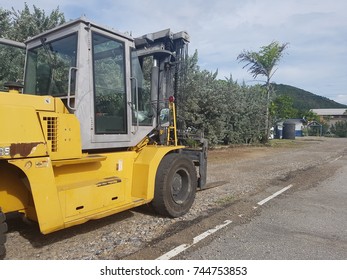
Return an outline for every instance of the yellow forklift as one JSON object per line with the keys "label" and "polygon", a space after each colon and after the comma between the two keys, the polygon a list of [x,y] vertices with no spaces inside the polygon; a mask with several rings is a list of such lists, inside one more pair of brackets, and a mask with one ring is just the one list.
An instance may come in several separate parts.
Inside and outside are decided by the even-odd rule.
{"label": "yellow forklift", "polygon": [[[110,215],[145,204],[151,204],[158,214],[170,217],[178,217],[187,213],[193,204],[197,188],[204,188],[206,181],[206,141],[200,139],[198,147],[192,148],[186,147],[177,126],[175,100],[179,99],[179,86],[187,57],[188,34],[184,32],[173,33],[169,29],[134,38],[126,34],[94,24],[85,18],[80,18],[28,39],[25,43],[26,52],[24,78],[24,85],[17,82],[5,83],[6,90],[0,92],[0,253],[4,256],[7,227],[6,214],[19,211],[27,219],[37,222],[42,233],[46,234],[65,228]],[[24,47],[16,43],[12,47]]]}

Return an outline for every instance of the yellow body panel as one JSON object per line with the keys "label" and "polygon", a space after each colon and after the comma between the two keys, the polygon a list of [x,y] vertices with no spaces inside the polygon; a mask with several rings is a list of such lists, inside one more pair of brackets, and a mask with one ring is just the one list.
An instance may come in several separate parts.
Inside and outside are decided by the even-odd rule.
{"label": "yellow body panel", "polygon": [[130,151],[107,153],[96,155],[84,155],[80,159],[62,160],[53,161],[48,157],[29,159],[15,159],[7,161],[12,165],[18,167],[25,175],[27,179],[26,185],[19,186],[16,190],[30,189],[23,192],[22,197],[32,196],[36,211],[35,213],[24,198],[15,202],[2,194],[0,189],[0,197],[4,212],[8,210],[20,210],[25,213],[31,218],[36,220],[36,215],[42,233],[48,233],[85,222],[91,219],[96,219],[126,210],[149,202],[153,199],[156,171],[161,160],[166,154],[181,147],[145,146],[140,152]]}
{"label": "yellow body panel", "polygon": [[148,201],[152,200],[154,193],[156,171],[162,159],[165,155],[171,151],[178,149],[183,148],[183,146],[153,146],[147,145],[141,152],[134,165],[133,187],[132,191],[132,195],[136,197],[140,197]]}
{"label": "yellow body panel", "polygon": [[47,155],[47,150],[44,137],[38,121],[35,109],[31,107],[20,107],[13,105],[5,105],[1,106],[0,115],[0,125],[2,132],[0,140],[0,147],[9,149],[7,153],[1,153],[0,156],[7,156],[7,158],[26,157],[44,156]]}
{"label": "yellow body panel", "polygon": [[130,195],[131,185],[132,167],[136,154],[133,152],[119,152],[113,153],[103,154],[100,159],[90,162],[81,161],[81,163],[61,165],[56,166],[54,170],[56,178],[56,187],[58,191],[65,222],[68,224],[76,224],[92,218],[100,212],[112,211],[112,208],[116,208],[127,204],[131,204],[133,200]]}
{"label": "yellow body panel", "polygon": [[82,154],[81,150],[80,125],[75,115],[69,114],[61,100],[48,96],[38,96],[8,93],[0,93],[0,127],[3,132],[0,138],[0,158],[8,158],[6,159],[45,156],[49,155],[51,160],[74,158],[80,158]]}
{"label": "yellow body panel", "polygon": [[22,159],[10,160],[9,163],[18,167],[25,173],[29,184],[30,192],[32,195],[40,228],[43,233],[50,232],[63,228],[64,220],[60,208],[60,203],[55,185],[55,180],[51,160],[47,157],[40,157],[42,158],[26,159]]}
{"label": "yellow body panel", "polygon": [[[0,106],[5,105],[10,105],[19,107],[23,106],[27,107],[31,107],[36,110],[39,111],[55,111],[56,103],[55,98],[51,96],[40,96],[34,95],[18,94],[6,92],[0,92]],[[61,102],[60,99],[58,102]]]}
{"label": "yellow body panel", "polygon": [[18,169],[17,169],[6,162],[0,162],[0,198],[2,210],[6,213],[16,211],[23,211],[30,206],[33,206],[33,202],[30,198],[28,182],[22,179],[26,176]]}
{"label": "yellow body panel", "polygon": [[51,160],[67,159],[72,158],[79,158],[82,156],[81,147],[80,130],[80,126],[78,121],[76,117],[72,114],[62,114],[50,112],[40,112],[38,113],[40,120],[45,139],[47,143],[48,149],[48,153],[50,156]]}

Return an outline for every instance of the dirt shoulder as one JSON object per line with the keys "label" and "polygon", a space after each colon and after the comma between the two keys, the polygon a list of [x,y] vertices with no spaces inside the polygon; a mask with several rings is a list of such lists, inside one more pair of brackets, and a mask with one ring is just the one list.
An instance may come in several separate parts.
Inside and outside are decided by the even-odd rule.
{"label": "dirt shoulder", "polygon": [[199,192],[191,211],[183,217],[175,219],[170,219],[156,216],[146,206],[95,221],[47,235],[40,234],[36,225],[28,225],[14,218],[9,221],[9,228],[6,259],[122,259],[142,249],[155,245],[158,241],[168,237],[190,225],[202,223],[208,217],[229,206],[236,202],[263,191],[269,186],[284,184],[298,172],[302,172],[333,159],[342,154],[347,154],[347,139],[321,138],[306,137],[294,140],[282,140],[274,141],[272,146],[264,146],[254,147],[250,146],[224,147],[209,151],[208,160],[208,183],[220,182],[220,186]]}

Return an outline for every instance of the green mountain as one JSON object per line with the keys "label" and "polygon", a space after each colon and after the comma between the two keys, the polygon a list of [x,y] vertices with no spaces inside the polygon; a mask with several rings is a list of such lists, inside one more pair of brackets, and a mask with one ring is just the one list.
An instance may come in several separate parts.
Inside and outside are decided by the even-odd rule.
{"label": "green mountain", "polygon": [[325,97],[320,96],[312,93],[292,86],[280,84],[272,84],[273,87],[277,96],[284,95],[290,97],[293,101],[293,107],[300,111],[307,111],[311,109],[334,108],[346,108],[347,105],[341,104],[334,101]]}

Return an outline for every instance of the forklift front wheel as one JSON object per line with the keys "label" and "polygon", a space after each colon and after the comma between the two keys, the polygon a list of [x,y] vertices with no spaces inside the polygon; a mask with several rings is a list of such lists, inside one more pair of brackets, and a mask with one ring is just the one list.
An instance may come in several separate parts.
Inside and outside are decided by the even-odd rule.
{"label": "forklift front wheel", "polygon": [[153,198],[152,205],[155,211],[161,215],[169,217],[178,217],[187,213],[193,204],[195,197],[197,185],[197,176],[195,167],[191,159],[184,155],[175,153],[166,155],[162,160],[156,174],[154,200]]}

